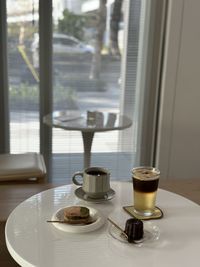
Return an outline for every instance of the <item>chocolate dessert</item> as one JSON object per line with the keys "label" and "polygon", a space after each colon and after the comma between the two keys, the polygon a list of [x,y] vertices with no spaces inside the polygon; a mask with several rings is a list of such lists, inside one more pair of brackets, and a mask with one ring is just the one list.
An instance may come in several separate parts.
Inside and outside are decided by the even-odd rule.
{"label": "chocolate dessert", "polygon": [[126,221],[125,229],[124,231],[128,237],[128,242],[133,243],[135,241],[137,241],[143,238],[143,222],[141,220],[132,218]]}

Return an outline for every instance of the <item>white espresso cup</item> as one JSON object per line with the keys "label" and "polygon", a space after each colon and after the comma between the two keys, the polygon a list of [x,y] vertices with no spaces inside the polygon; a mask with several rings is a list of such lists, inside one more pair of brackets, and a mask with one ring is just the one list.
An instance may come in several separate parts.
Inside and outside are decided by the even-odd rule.
{"label": "white espresso cup", "polygon": [[[83,191],[90,197],[93,198],[100,198],[104,196],[110,189],[110,173],[107,169],[100,167],[90,167],[82,171],[75,172],[72,178],[73,183],[77,185],[82,186]],[[79,179],[76,178],[80,177],[79,178]]]}

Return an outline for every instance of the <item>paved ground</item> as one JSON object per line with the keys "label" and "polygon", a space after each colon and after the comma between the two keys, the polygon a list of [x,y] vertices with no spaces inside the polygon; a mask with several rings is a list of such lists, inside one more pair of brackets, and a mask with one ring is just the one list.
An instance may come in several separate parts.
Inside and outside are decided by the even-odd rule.
{"label": "paved ground", "polygon": [[[106,168],[110,171],[111,175],[111,180],[117,180],[126,181],[131,180],[131,170],[133,167],[133,163],[135,159],[135,153],[112,153],[106,152],[108,153],[92,153],[91,166],[102,166]],[[52,172],[48,172],[50,177],[50,182],[64,184],[70,184],[72,181],[72,176],[75,172],[83,169],[83,153],[63,154],[56,153],[52,156],[53,158],[52,163],[51,168],[52,166]]]}

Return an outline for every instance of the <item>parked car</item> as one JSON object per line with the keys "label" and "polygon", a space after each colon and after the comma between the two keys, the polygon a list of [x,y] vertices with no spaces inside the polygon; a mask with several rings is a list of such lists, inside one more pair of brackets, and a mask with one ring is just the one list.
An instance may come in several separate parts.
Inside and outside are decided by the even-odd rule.
{"label": "parked car", "polygon": [[[73,55],[87,55],[91,54],[91,56],[94,52],[94,48],[90,45],[84,43],[72,36],[67,35],[58,33],[54,33],[52,43],[53,41],[53,53],[56,55],[60,55],[64,54],[72,56]],[[33,58],[33,63],[34,67],[38,68],[39,64],[39,52],[38,54],[39,48],[39,34],[35,33],[31,47]]]}

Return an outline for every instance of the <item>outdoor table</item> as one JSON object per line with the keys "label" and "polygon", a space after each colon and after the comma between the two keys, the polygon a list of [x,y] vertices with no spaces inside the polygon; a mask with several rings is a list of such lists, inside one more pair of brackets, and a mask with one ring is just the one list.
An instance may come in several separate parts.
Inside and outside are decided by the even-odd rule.
{"label": "outdoor table", "polygon": [[45,124],[51,127],[60,128],[66,130],[76,131],[80,131],[82,135],[84,148],[84,168],[90,167],[91,153],[91,149],[94,136],[95,132],[101,132],[117,130],[122,130],[131,127],[132,123],[131,119],[124,115],[120,115],[116,113],[106,112],[93,111],[88,111],[85,113],[81,113],[76,110],[73,111],[69,110],[67,111],[56,111],[51,114],[46,115],[43,120]]}

